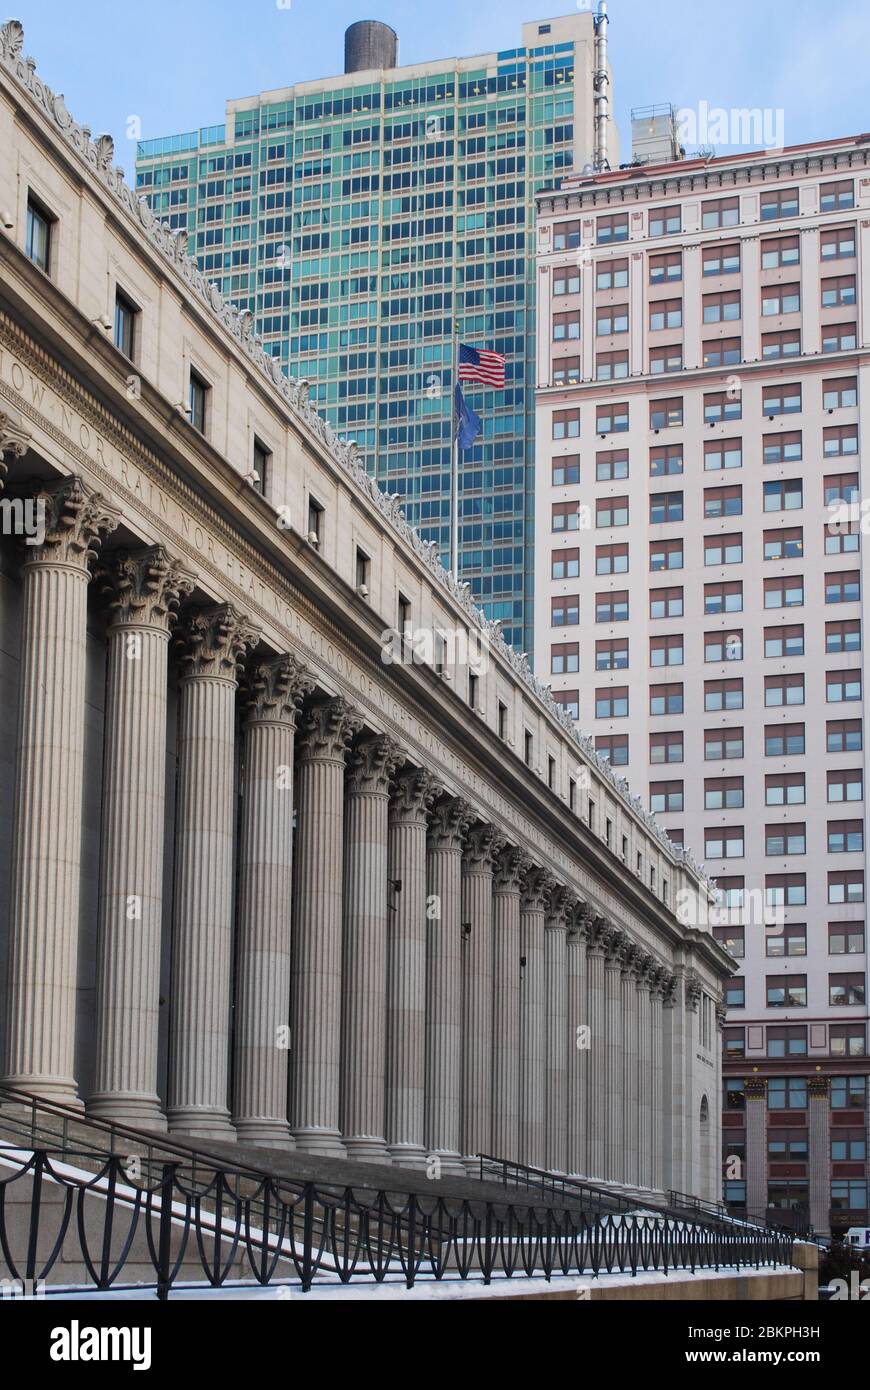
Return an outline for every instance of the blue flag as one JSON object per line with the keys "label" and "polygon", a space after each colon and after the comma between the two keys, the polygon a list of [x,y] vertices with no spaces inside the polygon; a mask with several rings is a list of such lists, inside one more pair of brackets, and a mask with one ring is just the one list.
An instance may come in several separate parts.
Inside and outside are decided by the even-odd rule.
{"label": "blue flag", "polygon": [[470,407],[464,399],[460,386],[456,383],[455,390],[456,432],[460,449],[467,449],[473,444],[482,427],[480,418]]}

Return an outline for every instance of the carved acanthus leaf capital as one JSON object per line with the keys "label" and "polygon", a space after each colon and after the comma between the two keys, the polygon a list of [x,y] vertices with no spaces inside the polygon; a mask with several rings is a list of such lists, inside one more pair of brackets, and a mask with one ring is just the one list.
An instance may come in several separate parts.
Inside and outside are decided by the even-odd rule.
{"label": "carved acanthus leaf capital", "polygon": [[315,701],[305,709],[300,725],[300,737],[302,756],[307,759],[344,760],[349,743],[362,727],[363,721],[361,715],[342,696]]}
{"label": "carved acanthus leaf capital", "polygon": [[4,459],[5,454],[19,458],[25,455],[32,440],[32,433],[23,423],[7,411],[0,411],[0,488],[7,471],[7,465]]}
{"label": "carved acanthus leaf capital", "polygon": [[396,741],[385,734],[361,738],[352,749],[349,761],[347,775],[348,790],[354,794],[375,794],[388,795],[391,781],[396,771],[406,760],[407,754]]}
{"label": "carved acanthus leaf capital", "polygon": [[566,930],[573,915],[574,900],[567,886],[553,879],[551,882],[546,905],[546,925],[548,930]]}
{"label": "carved acanthus leaf capital", "polygon": [[437,797],[443,795],[443,788],[428,770],[420,768],[412,768],[397,775],[393,785],[390,803],[390,814],[396,824],[407,824],[425,825],[430,808]]}
{"label": "carved acanthus leaf capital", "polygon": [[448,796],[441,799],[432,807],[429,819],[429,839],[430,847],[437,850],[461,850],[466,830],[475,818],[473,810],[465,800]]}
{"label": "carved acanthus leaf capital", "polygon": [[223,604],[195,610],[188,613],[180,626],[179,634],[185,678],[222,678],[235,681],[248,650],[255,646],[260,636],[259,630],[242,614],[230,604]]}
{"label": "carved acanthus leaf capital", "polygon": [[548,874],[546,870],[536,865],[530,865],[527,870],[523,879],[521,903],[522,911],[528,913],[544,913],[548,905],[551,890],[555,885],[555,880]]}
{"label": "carved acanthus leaf capital", "polygon": [[692,1012],[696,1012],[699,1006],[702,992],[702,981],[696,972],[690,969],[686,975],[684,985],[684,995],[687,1008]]}
{"label": "carved acanthus leaf capital", "polygon": [[243,690],[243,699],[246,709],[246,718],[249,723],[277,723],[295,725],[299,707],[304,697],[311,693],[315,685],[314,678],[297,658],[289,654],[283,654],[277,657],[253,663],[247,670]]}
{"label": "carved acanthus leaf capital", "polygon": [[507,845],[499,851],[494,870],[494,888],[498,891],[519,893],[524,878],[530,866],[530,862],[522,850],[515,846]]}
{"label": "carved acanthus leaf capital", "polygon": [[44,541],[32,548],[29,558],[31,563],[45,561],[68,564],[85,569],[98,552],[102,539],[116,529],[120,521],[120,511],[109,504],[102,495],[93,491],[74,475],[59,482],[40,486],[33,499],[44,531]]}
{"label": "carved acanthus leaf capital", "polygon": [[470,828],[467,835],[464,851],[464,866],[471,871],[492,871],[499,854],[506,844],[506,839],[494,825],[486,823],[477,823]]}
{"label": "carved acanthus leaf capital", "polygon": [[151,627],[167,632],[176,615],[179,602],[193,591],[195,578],[160,545],[134,552],[120,551],[99,567],[97,579],[108,598],[112,625],[135,625]]}

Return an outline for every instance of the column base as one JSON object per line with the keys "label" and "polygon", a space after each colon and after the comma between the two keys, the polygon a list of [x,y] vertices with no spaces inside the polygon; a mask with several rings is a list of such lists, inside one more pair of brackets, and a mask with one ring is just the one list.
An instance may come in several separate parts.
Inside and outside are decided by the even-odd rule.
{"label": "column base", "polygon": [[459,1176],[464,1177],[468,1176],[467,1170],[464,1161],[457,1151],[449,1151],[429,1150],[426,1154],[426,1167],[431,1168],[437,1160],[440,1170],[432,1174],[433,1178],[448,1176]]}
{"label": "column base", "polygon": [[195,1138],[216,1139],[226,1142],[236,1142],[236,1132],[230,1121],[229,1112],[221,1109],[208,1109],[204,1107],[170,1107],[167,1112],[169,1132]]}
{"label": "column base", "polygon": [[346,1150],[339,1131],[308,1127],[291,1129],[291,1133],[297,1152],[336,1157],[346,1157]]}
{"label": "column base", "polygon": [[256,1117],[244,1118],[234,1116],[232,1122],[239,1144],[245,1143],[260,1147],[293,1150],[295,1146],[287,1122],[276,1119],[260,1118]]}
{"label": "column base", "polygon": [[383,1139],[366,1136],[342,1136],[342,1141],[348,1158],[376,1164],[390,1164],[391,1160],[390,1154]]}
{"label": "column base", "polygon": [[84,1114],[85,1104],[79,1096],[74,1078],[56,1078],[37,1075],[17,1074],[4,1077],[0,1083],[9,1091],[22,1092],[22,1102],[26,1103],[31,1096],[71,1108]]}
{"label": "column base", "polygon": [[393,1166],[421,1171],[425,1171],[428,1165],[428,1157],[425,1150],[421,1146],[397,1144],[393,1145],[387,1144],[389,1159]]}
{"label": "column base", "polygon": [[86,1113],[88,1117],[133,1128],[143,1128],[163,1133],[167,1131],[167,1119],[160,1107],[159,1098],[132,1094],[112,1093],[98,1093],[91,1096],[86,1105]]}

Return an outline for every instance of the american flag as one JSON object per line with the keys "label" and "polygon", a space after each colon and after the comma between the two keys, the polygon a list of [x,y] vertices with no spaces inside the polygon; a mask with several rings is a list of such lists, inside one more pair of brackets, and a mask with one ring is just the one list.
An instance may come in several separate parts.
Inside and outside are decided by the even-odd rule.
{"label": "american flag", "polygon": [[459,344],[459,382],[476,382],[494,389],[501,389],[505,387],[505,357],[497,352],[485,349],[477,349],[465,344]]}

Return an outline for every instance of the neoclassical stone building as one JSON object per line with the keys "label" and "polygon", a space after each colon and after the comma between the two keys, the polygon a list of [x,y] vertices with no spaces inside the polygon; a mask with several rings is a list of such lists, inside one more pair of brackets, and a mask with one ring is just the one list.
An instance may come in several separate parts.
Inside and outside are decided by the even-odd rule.
{"label": "neoclassical stone building", "polygon": [[124,182],[109,137],[93,138],[39,80],[15,21],[0,29],[0,441],[2,445],[0,838],[3,1084],[144,1128],[421,1167],[437,1155],[443,1172],[462,1172],[482,1152],[643,1190],[670,1188],[718,1196],[721,995],[730,960],[702,925],[710,889],[691,861],[672,845],[458,586],[307,402],[304,382],[286,380],[241,317],[202,276]]}

